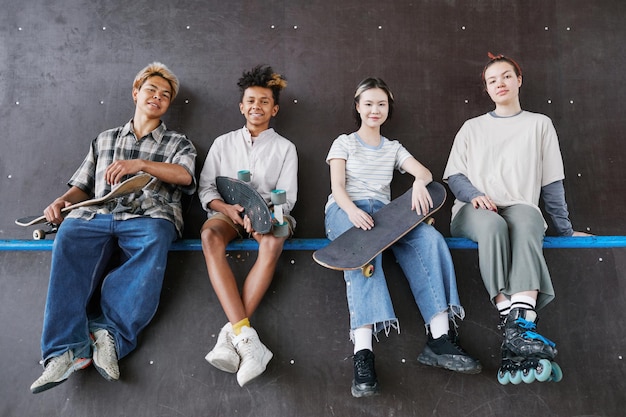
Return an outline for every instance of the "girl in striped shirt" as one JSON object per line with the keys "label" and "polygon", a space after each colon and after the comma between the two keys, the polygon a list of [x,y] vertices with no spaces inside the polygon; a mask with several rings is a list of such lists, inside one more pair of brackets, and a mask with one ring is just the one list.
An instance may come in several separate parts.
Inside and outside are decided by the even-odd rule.
{"label": "girl in striped shirt", "polygon": [[[376,78],[366,78],[357,87],[354,100],[354,114],[359,130],[348,135],[340,135],[333,143],[326,159],[330,166],[331,190],[325,209],[326,234],[331,241],[353,226],[367,231],[375,227],[372,217],[373,213],[389,203],[391,196],[390,184],[395,170],[413,175],[415,179],[412,188],[412,207],[418,215],[429,211],[433,204],[426,187],[432,180],[432,173],[420,163],[397,141],[388,139],[381,135],[381,126],[393,113],[393,95],[383,80]],[[451,330],[449,321],[464,317],[464,311],[459,300],[451,255],[444,239],[438,231],[426,223],[422,223],[392,246],[392,250],[408,281],[415,300],[425,322],[428,335],[427,345],[417,359],[421,363],[465,373],[479,373],[482,365],[459,346],[455,328]],[[374,259],[374,274],[367,278],[358,270],[344,272],[351,325],[350,337],[354,344],[354,377],[351,389],[353,397],[373,396],[378,390],[371,339],[383,329],[387,335],[392,328],[399,332],[399,323],[395,314],[382,267],[382,255]]]}

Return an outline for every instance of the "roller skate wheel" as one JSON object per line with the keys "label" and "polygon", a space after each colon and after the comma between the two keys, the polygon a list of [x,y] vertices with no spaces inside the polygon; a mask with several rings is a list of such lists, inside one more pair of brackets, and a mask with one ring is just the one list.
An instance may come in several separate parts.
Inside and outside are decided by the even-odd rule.
{"label": "roller skate wheel", "polygon": [[32,236],[34,240],[41,240],[45,239],[46,233],[44,230],[40,229],[36,229],[35,231],[34,229]]}
{"label": "roller skate wheel", "polygon": [[507,371],[499,371],[497,375],[497,379],[500,384],[503,385],[507,385],[510,381],[509,372]]}
{"label": "roller skate wheel", "polygon": [[274,224],[273,227],[273,235],[276,237],[285,237],[289,236],[289,226],[287,222],[285,222],[281,224]]}
{"label": "roller skate wheel", "polygon": [[276,189],[271,191],[271,200],[274,205],[279,205],[284,204],[287,202],[286,197],[286,193],[284,190],[280,190]]}
{"label": "roller skate wheel", "polygon": [[522,371],[520,370],[515,370],[510,372],[509,373],[509,379],[512,384],[517,385],[521,383],[522,381]]}
{"label": "roller skate wheel", "polygon": [[364,276],[368,278],[372,276],[374,272],[374,265],[370,264],[368,264],[362,268],[362,272]]}
{"label": "roller skate wheel", "polygon": [[240,181],[249,182],[250,182],[251,178],[251,174],[249,170],[241,170],[237,172],[237,177]]}
{"label": "roller skate wheel", "polygon": [[529,384],[535,381],[536,379],[536,373],[535,369],[531,368],[523,371],[521,371],[522,377],[522,381],[527,384]]}
{"label": "roller skate wheel", "polygon": [[541,359],[537,368],[534,371],[533,369],[536,379],[541,382],[544,382],[551,378],[552,374],[552,366],[550,361],[546,359]]}
{"label": "roller skate wheel", "polygon": [[563,373],[561,367],[555,362],[551,362],[551,367],[552,367],[551,371],[551,375],[549,381],[553,382],[557,382],[561,381],[563,377]]}

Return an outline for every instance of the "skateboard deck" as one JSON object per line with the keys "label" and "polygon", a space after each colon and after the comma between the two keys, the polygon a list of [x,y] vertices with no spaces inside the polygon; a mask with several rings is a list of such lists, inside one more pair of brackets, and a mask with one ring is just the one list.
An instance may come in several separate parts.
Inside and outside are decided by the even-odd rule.
{"label": "skateboard deck", "polygon": [[233,205],[238,204],[244,208],[243,214],[248,216],[251,221],[252,227],[257,233],[266,234],[272,229],[272,216],[268,205],[264,198],[249,184],[240,180],[228,177],[220,176],[215,178],[218,191],[226,203]]}
{"label": "skateboard deck", "polygon": [[431,182],[427,187],[433,202],[433,208],[425,215],[417,215],[415,211],[411,209],[412,188],[373,214],[374,226],[371,230],[364,230],[353,226],[323,248],[313,252],[313,259],[319,264],[330,269],[341,270],[351,270],[362,269],[365,276],[370,276],[373,272],[373,267],[370,263],[374,258],[428,218],[443,206],[446,198],[446,189],[441,183]]}
{"label": "skateboard deck", "polygon": [[[77,208],[96,205],[108,202],[118,197],[140,191],[152,178],[152,176],[144,173],[132,177],[122,182],[110,192],[104,196],[99,198],[87,200],[65,207],[61,211],[63,215],[64,215]],[[47,223],[46,219],[44,215],[32,216],[22,218],[15,220],[15,223],[20,226],[29,226],[43,223]]]}

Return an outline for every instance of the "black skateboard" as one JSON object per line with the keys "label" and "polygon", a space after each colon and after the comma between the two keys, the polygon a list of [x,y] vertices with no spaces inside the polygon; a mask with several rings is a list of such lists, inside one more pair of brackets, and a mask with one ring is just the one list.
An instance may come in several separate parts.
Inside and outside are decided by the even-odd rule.
{"label": "black skateboard", "polygon": [[427,187],[433,202],[433,207],[426,215],[417,215],[415,210],[411,209],[412,188],[373,214],[374,226],[370,231],[354,227],[348,230],[332,241],[325,247],[314,252],[313,259],[319,264],[330,269],[341,270],[352,270],[361,269],[364,275],[370,277],[373,273],[373,266],[370,262],[379,254],[392,245],[422,222],[433,220],[429,217],[442,207],[446,198],[446,189],[441,183],[431,182]]}

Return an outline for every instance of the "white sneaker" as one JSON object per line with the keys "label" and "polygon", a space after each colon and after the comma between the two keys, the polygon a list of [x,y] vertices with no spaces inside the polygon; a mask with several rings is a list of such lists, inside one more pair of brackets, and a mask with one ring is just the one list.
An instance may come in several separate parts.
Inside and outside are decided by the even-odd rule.
{"label": "white sneaker", "polygon": [[232,340],[234,336],[231,323],[228,323],[221,328],[216,344],[213,349],[205,357],[206,361],[218,369],[230,373],[235,373],[238,371],[240,363],[240,358],[233,344]]}
{"label": "white sneaker", "polygon": [[106,329],[98,329],[92,334],[93,358],[93,362],[96,369],[106,380],[111,381],[118,380],[120,376],[116,349],[114,339]]}
{"label": "white sneaker", "polygon": [[241,359],[240,366],[237,375],[237,381],[241,387],[264,372],[268,363],[273,356],[272,352],[265,346],[261,342],[256,331],[249,327],[243,326],[240,334],[233,338],[233,343]]}
{"label": "white sneaker", "polygon": [[60,356],[54,357],[48,360],[42,375],[32,384],[30,388],[32,393],[39,393],[56,386],[66,381],[71,374],[76,371],[88,367],[92,362],[91,358],[75,358],[72,351],[68,350]]}

